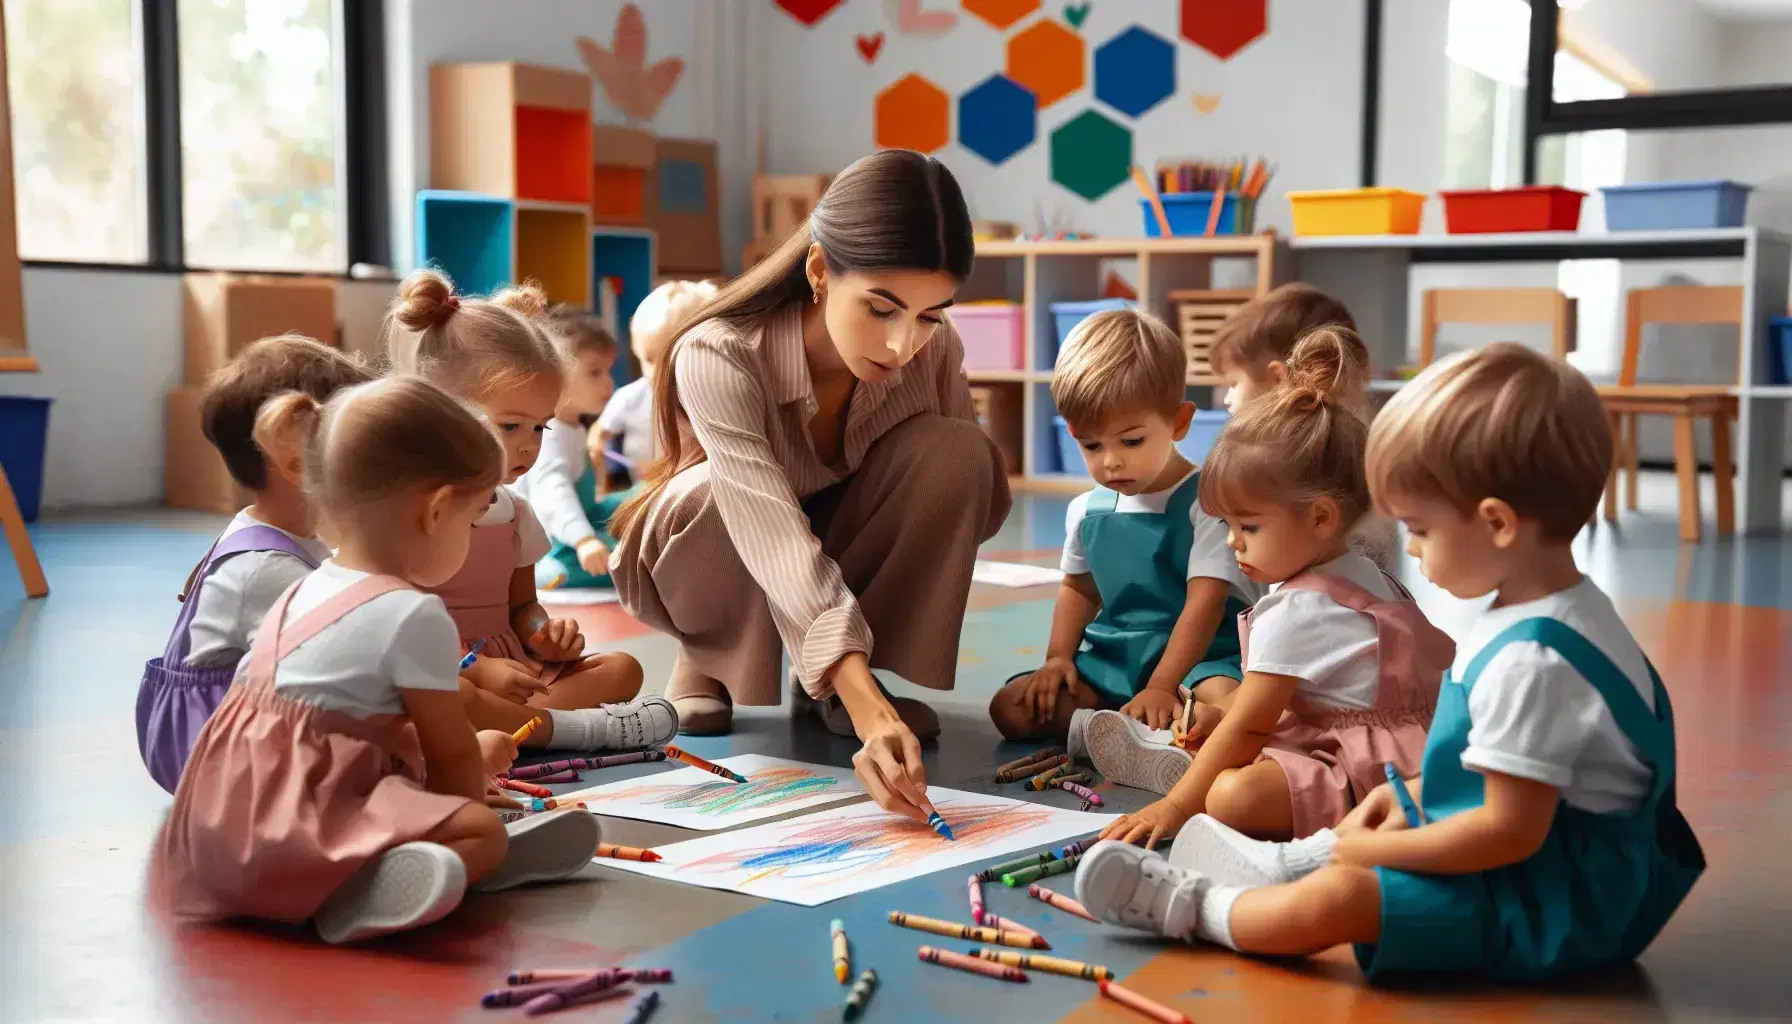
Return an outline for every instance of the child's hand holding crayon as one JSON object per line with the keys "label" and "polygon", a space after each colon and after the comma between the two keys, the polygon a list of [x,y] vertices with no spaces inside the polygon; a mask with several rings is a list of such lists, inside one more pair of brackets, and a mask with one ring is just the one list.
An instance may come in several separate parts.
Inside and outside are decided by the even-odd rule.
{"label": "child's hand holding crayon", "polygon": [[483,774],[489,777],[508,771],[518,756],[518,746],[511,734],[498,730],[481,730],[476,735],[481,754]]}
{"label": "child's hand holding crayon", "polygon": [[584,639],[577,623],[570,619],[550,619],[529,635],[525,642],[531,653],[544,661],[555,662],[577,661],[584,653]]}
{"label": "child's hand holding crayon", "polygon": [[1191,753],[1195,752],[1207,736],[1211,735],[1223,717],[1223,711],[1214,705],[1195,702],[1186,719],[1179,717],[1171,726],[1173,741],[1177,746]]}

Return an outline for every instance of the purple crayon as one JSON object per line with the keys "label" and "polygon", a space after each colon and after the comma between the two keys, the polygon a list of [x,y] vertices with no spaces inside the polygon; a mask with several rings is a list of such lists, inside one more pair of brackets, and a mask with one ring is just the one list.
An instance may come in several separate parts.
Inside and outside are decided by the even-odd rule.
{"label": "purple crayon", "polygon": [[632,989],[611,986],[607,988],[579,991],[570,990],[543,994],[525,1004],[523,1010],[526,1015],[533,1016],[551,1013],[569,1007],[608,1000],[632,994]]}
{"label": "purple crayon", "polygon": [[568,770],[548,775],[539,776],[532,780],[537,784],[543,785],[580,782],[581,778],[577,771]]}
{"label": "purple crayon", "polygon": [[573,979],[548,979],[488,992],[482,999],[482,1005],[487,1008],[502,1008],[523,1005],[543,995],[562,992],[575,987],[591,991],[614,986],[621,979],[616,976],[621,973],[612,969],[583,974]]}
{"label": "purple crayon", "polygon": [[1091,847],[1098,841],[1100,837],[1090,837],[1068,845],[1061,850],[1059,856],[1066,859],[1070,857],[1079,855]]}
{"label": "purple crayon", "polygon": [[1103,806],[1103,799],[1092,790],[1077,783],[1061,780],[1056,780],[1053,785],[1077,796],[1097,807]]}
{"label": "purple crayon", "polygon": [[647,750],[607,756],[586,760],[585,769],[599,769],[619,765],[644,762],[658,762],[666,760],[667,754],[661,750]]}
{"label": "purple crayon", "polygon": [[570,770],[575,771],[584,770],[590,762],[583,758],[574,758],[512,768],[505,776],[512,779],[533,780],[546,776]]}

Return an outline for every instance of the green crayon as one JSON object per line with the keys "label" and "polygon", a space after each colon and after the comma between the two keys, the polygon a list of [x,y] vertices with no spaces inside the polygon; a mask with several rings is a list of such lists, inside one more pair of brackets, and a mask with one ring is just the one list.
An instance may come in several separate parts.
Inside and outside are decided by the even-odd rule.
{"label": "green crayon", "polygon": [[1045,863],[1058,858],[1051,850],[1001,863],[978,872],[979,879],[984,882],[998,880],[1006,873]]}
{"label": "green crayon", "polygon": [[1073,871],[1081,859],[1079,855],[1068,858],[1052,860],[1001,875],[1001,880],[1007,887],[1018,887],[1035,882],[1043,878]]}
{"label": "green crayon", "polygon": [[861,974],[846,998],[843,1009],[843,1018],[847,1021],[854,1021],[860,1016],[874,989],[878,982],[878,976],[874,970],[868,969]]}

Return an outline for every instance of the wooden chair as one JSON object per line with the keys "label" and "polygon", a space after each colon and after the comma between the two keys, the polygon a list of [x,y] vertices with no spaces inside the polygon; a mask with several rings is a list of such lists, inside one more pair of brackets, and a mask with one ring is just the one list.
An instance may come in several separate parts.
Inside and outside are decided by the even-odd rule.
{"label": "wooden chair", "polygon": [[1422,297],[1419,358],[1421,367],[1430,365],[1434,361],[1436,336],[1442,323],[1461,323],[1495,325],[1512,324],[1550,324],[1552,331],[1552,348],[1554,356],[1563,359],[1576,347],[1577,302],[1556,289],[1538,288],[1508,289],[1437,289],[1426,291]]}
{"label": "wooden chair", "polygon": [[46,597],[49,592],[47,582],[36,554],[15,496],[3,468],[0,468],[0,523],[17,564],[27,595],[34,598]]}
{"label": "wooden chair", "polygon": [[1673,418],[1675,466],[1679,492],[1681,540],[1696,543],[1701,537],[1695,423],[1702,418],[1710,422],[1716,495],[1716,520],[1720,535],[1734,530],[1734,471],[1731,442],[1731,421],[1737,417],[1738,401],[1730,386],[1637,384],[1637,376],[1643,330],[1646,324],[1698,325],[1719,324],[1736,325],[1740,336],[1744,298],[1742,286],[1665,286],[1628,292],[1624,346],[1617,385],[1598,389],[1612,423],[1616,445],[1613,469],[1608,476],[1605,497],[1605,519],[1616,522],[1620,471],[1628,471],[1626,507],[1637,508],[1638,417],[1656,414]]}

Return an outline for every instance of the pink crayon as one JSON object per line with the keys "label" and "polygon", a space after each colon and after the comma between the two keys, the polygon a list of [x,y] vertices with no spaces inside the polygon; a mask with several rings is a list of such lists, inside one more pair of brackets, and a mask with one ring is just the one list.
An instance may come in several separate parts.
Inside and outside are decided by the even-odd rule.
{"label": "pink crayon", "polygon": [[1056,780],[1053,785],[1077,796],[1097,807],[1103,806],[1103,801],[1099,794],[1080,784],[1063,780]]}
{"label": "pink crayon", "polygon": [[544,776],[571,770],[583,770],[588,762],[582,758],[574,758],[538,764],[516,767],[505,773],[502,777],[525,780],[536,780]]}
{"label": "pink crayon", "polygon": [[1084,839],[1068,845],[1060,851],[1060,857],[1067,858],[1080,855],[1099,841],[1099,836]]}
{"label": "pink crayon", "polygon": [[1022,936],[1035,936],[1041,934],[1034,930],[1010,919],[1001,917],[991,912],[986,911],[983,916],[982,921],[984,927],[1013,932]]}
{"label": "pink crayon", "polygon": [[544,785],[579,782],[581,778],[577,771],[569,770],[548,775],[539,776],[531,780],[538,784]]}
{"label": "pink crayon", "polygon": [[981,881],[976,874],[969,876],[968,887],[969,904],[972,918],[980,926],[984,924],[986,913],[982,890]]}
{"label": "pink crayon", "polygon": [[[502,1008],[523,1005],[544,995],[563,992],[575,988],[581,991],[592,991],[613,986],[623,979],[618,977],[621,972],[613,970],[582,972],[571,978],[554,978],[549,975],[567,972],[530,972],[531,982],[489,992],[482,998],[482,1005],[488,1008]],[[524,977],[521,972],[513,977]]]}
{"label": "pink crayon", "polygon": [[1099,920],[1074,899],[1035,884],[1028,887],[1028,894],[1033,898],[1061,910],[1094,922]]}
{"label": "pink crayon", "polygon": [[537,997],[524,1005],[523,1010],[526,1015],[535,1016],[554,1012],[569,1007],[613,999],[632,994],[631,988],[612,987],[582,991],[572,991],[550,992]]}

